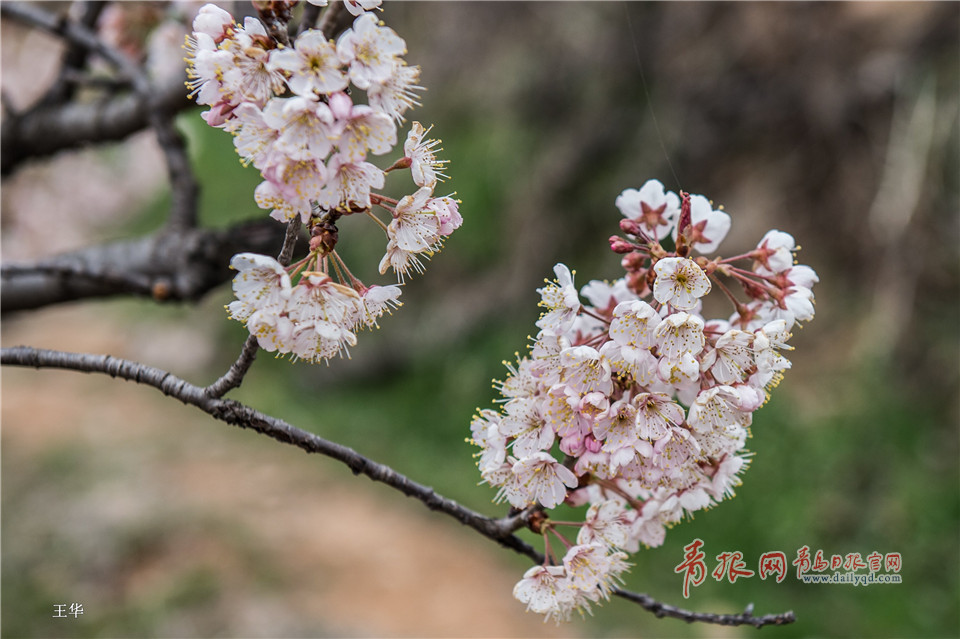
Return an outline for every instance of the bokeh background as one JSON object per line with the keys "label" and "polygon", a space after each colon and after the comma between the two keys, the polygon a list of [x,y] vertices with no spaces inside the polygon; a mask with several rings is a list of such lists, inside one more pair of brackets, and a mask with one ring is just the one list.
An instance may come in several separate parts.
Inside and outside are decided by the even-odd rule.
{"label": "bokeh background", "polygon": [[[618,258],[605,248],[621,217],[613,203],[619,191],[653,178],[722,203],[735,221],[722,252],[749,250],[770,227],[792,232],[802,246],[800,260],[818,270],[817,318],[794,335],[793,369],[755,419],[749,447],[756,455],[735,498],[671,530],[663,547],[637,553],[626,587],[693,610],[736,613],[752,603],[757,614],[795,610],[797,624],[760,630],[764,637],[950,637],[960,635],[960,476],[958,472],[958,247],[958,77],[960,5],[953,3],[552,3],[389,2],[382,18],[408,42],[408,62],[422,66],[423,104],[411,117],[436,127],[465,222],[422,276],[405,285],[403,309],[361,338],[350,359],[313,367],[260,356],[235,398],[378,459],[483,513],[502,513],[478,478],[465,439],[474,409],[490,406],[502,361],[525,349],[538,313],[536,289],[559,260],[576,269],[578,283],[619,276]],[[2,633],[4,637],[411,636],[750,637],[759,631],[659,620],[626,601],[612,600],[587,619],[556,628],[523,611],[510,592],[529,562],[328,461],[228,427],[133,384],[71,373],[4,369],[2,373]],[[23,168],[3,183],[3,259],[23,259],[159,228],[168,202],[156,148],[148,135],[102,149],[73,153]],[[202,384],[214,379],[233,359],[245,335],[221,310],[231,297],[226,285],[195,305],[161,305],[136,299],[81,303],[3,319],[3,341],[140,359]],[[830,554],[901,552],[903,584],[862,587],[742,579],[733,584],[709,580],[684,601],[675,567],[693,538],[704,539],[707,554],[740,550],[751,564],[766,550],[783,550],[791,560],[802,545]],[[263,215],[251,197],[258,175],[239,166],[228,135],[206,127],[194,109],[179,117],[202,185],[201,223],[218,227]],[[23,106],[56,66],[56,42],[3,22],[3,96]],[[341,227],[341,247],[357,274],[374,278],[383,240],[348,218]],[[56,604],[78,602],[86,609],[79,619],[51,619]]]}

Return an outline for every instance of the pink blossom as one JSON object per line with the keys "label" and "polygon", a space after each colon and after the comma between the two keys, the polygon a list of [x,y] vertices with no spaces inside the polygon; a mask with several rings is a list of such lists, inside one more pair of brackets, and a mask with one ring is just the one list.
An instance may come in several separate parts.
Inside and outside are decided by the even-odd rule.
{"label": "pink blossom", "polygon": [[450,235],[458,228],[462,225],[463,219],[459,211],[459,204],[457,200],[447,196],[436,198],[431,198],[427,205],[427,210],[431,210],[435,212],[440,223],[439,234],[445,237]]}
{"label": "pink blossom", "polygon": [[327,39],[320,30],[310,29],[301,34],[294,43],[294,49],[273,50],[267,67],[273,70],[284,70],[289,76],[286,81],[292,92],[300,96],[313,98],[317,94],[328,94],[343,90],[349,82],[340,65],[335,44]]}
{"label": "pink blossom", "polygon": [[501,423],[501,432],[508,437],[514,437],[513,452],[519,458],[525,458],[543,450],[549,450],[555,440],[555,430],[549,426],[540,413],[539,402],[531,399],[514,399],[506,404],[506,414]]}
{"label": "pink blossom", "polygon": [[428,252],[434,250],[440,241],[440,221],[435,212],[427,208],[431,193],[430,187],[421,187],[414,195],[403,196],[396,206],[393,219],[388,228],[388,237],[396,242],[397,246],[404,250],[414,252]]}
{"label": "pink blossom", "polygon": [[[690,226],[685,232],[686,236],[690,238],[693,248],[702,253],[707,254],[715,251],[726,236],[731,226],[731,219],[728,213],[721,210],[714,210],[710,200],[700,195],[692,195],[690,199],[691,207],[691,217]],[[675,241],[677,240],[677,229],[673,228],[672,235]]]}
{"label": "pink blossom", "polygon": [[554,266],[556,281],[547,281],[547,286],[536,290],[541,296],[540,306],[547,310],[535,324],[544,332],[554,335],[560,335],[566,332],[572,325],[580,308],[580,303],[576,288],[573,285],[573,275],[566,265],[559,263]]}
{"label": "pink blossom", "polygon": [[294,160],[316,161],[324,159],[332,148],[330,138],[333,122],[333,116],[328,106],[318,101],[298,96],[287,98],[272,98],[264,108],[262,114],[264,124],[280,132],[274,144],[276,150]]}
{"label": "pink blossom", "polygon": [[408,66],[400,60],[393,69],[391,74],[382,82],[370,85],[367,89],[367,95],[370,106],[389,116],[399,123],[403,121],[403,115],[409,109],[420,104],[416,91],[422,91],[423,87],[416,84],[419,80],[420,68]]}
{"label": "pink blossom", "polygon": [[657,276],[654,284],[653,293],[656,300],[663,304],[668,304],[679,310],[691,310],[696,307],[700,298],[710,292],[711,286],[709,278],[695,262],[686,258],[668,257],[657,261],[653,268]]}
{"label": "pink blossom", "polygon": [[192,24],[193,31],[208,36],[218,43],[225,35],[227,27],[232,26],[234,22],[232,15],[214,4],[207,4],[201,7]]}
{"label": "pink blossom", "polygon": [[378,25],[376,17],[369,13],[365,13],[356,18],[352,28],[345,31],[340,37],[337,43],[337,52],[341,63],[349,65],[349,78],[359,89],[367,89],[372,85],[385,82],[389,79],[398,63],[397,57],[406,54],[405,42],[390,28]]}
{"label": "pink blossom", "polygon": [[376,155],[381,155],[391,150],[397,143],[396,126],[390,117],[365,105],[355,105],[345,93],[336,93],[330,97],[330,107],[336,121],[330,136],[336,138],[339,152],[344,161],[356,163],[364,160],[368,150]]}
{"label": "pink blossom", "polygon": [[631,219],[640,224],[641,229],[654,239],[661,240],[668,236],[675,227],[680,213],[680,199],[674,192],[665,192],[663,184],[657,180],[653,179],[647,181],[639,190],[633,189],[626,189],[617,198],[615,204],[625,218]]}
{"label": "pink blossom", "polygon": [[422,187],[426,186],[434,187],[438,179],[444,179],[448,176],[441,172],[447,161],[438,160],[435,155],[436,147],[440,144],[440,140],[424,138],[430,129],[426,129],[418,122],[413,122],[404,145],[405,157],[409,160],[411,173],[414,183]]}
{"label": "pink blossom", "polygon": [[527,604],[527,610],[539,614],[546,614],[546,620],[564,621],[569,620],[570,615],[576,604],[575,590],[569,583],[565,576],[565,569],[561,566],[534,566],[525,573],[522,580],[515,585],[513,592],[513,596],[522,603]]}
{"label": "pink blossom", "polygon": [[329,179],[326,186],[316,199],[319,205],[323,208],[347,211],[370,209],[371,205],[370,191],[383,187],[385,182],[384,172],[374,165],[368,162],[351,163],[346,161],[338,154],[333,154],[328,163]]}
{"label": "pink blossom", "polygon": [[519,482],[528,492],[532,500],[538,502],[546,508],[553,508],[562,503],[566,496],[567,488],[575,488],[578,483],[576,476],[547,452],[538,452],[528,457],[521,459],[514,464],[513,471]]}
{"label": "pink blossom", "polygon": [[755,260],[755,271],[764,274],[772,274],[781,272],[793,266],[793,253],[796,248],[795,240],[792,235],[778,230],[770,230],[762,239],[753,253]]}

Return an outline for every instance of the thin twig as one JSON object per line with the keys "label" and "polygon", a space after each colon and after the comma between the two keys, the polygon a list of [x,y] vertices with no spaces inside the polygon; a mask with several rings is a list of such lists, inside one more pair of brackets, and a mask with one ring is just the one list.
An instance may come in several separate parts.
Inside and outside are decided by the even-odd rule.
{"label": "thin twig", "polygon": [[292,258],[301,225],[301,219],[298,214],[287,225],[283,246],[277,258],[278,262],[284,266],[288,266]]}
{"label": "thin twig", "polygon": [[[240,386],[244,377],[254,362],[259,347],[257,338],[251,334],[245,342],[238,357],[225,374],[205,388],[204,390],[210,397],[219,398],[231,390]],[[283,246],[278,256],[278,261],[284,266],[288,266],[292,258],[301,224],[301,219],[298,214],[289,222],[286,229]]]}
{"label": "thin twig", "polygon": [[[248,428],[278,441],[298,447],[309,453],[318,453],[344,463],[357,475],[362,474],[374,481],[386,484],[407,496],[421,501],[427,508],[450,516],[486,537],[539,563],[544,561],[543,555],[512,533],[529,524],[529,518],[536,509],[528,509],[516,515],[495,519],[481,515],[384,465],[367,458],[350,448],[325,439],[235,401],[212,397],[203,389],[160,369],[110,356],[65,352],[19,346],[0,349],[0,364],[38,368],[54,368],[104,374],[153,387],[185,404],[194,406],[218,420],[243,428]],[[617,589],[614,594],[637,603],[657,616],[724,625],[781,625],[796,621],[792,611],[776,615],[752,616],[752,606],[739,616],[692,612],[662,603],[645,594]]]}
{"label": "thin twig", "polygon": [[226,373],[204,389],[206,394],[214,398],[221,398],[229,391],[240,386],[244,377],[252,365],[259,349],[257,337],[251,334],[246,340],[237,359],[230,367]]}
{"label": "thin twig", "polygon": [[436,493],[433,489],[413,481],[389,467],[362,456],[351,448],[325,439],[235,401],[211,397],[201,388],[158,368],[110,356],[57,351],[18,346],[0,349],[0,364],[40,368],[54,368],[92,373],[101,373],[153,387],[187,405],[194,406],[217,419],[242,428],[248,428],[281,442],[295,446],[309,453],[318,453],[344,463],[355,474],[362,474],[423,502],[429,509],[444,513],[507,547],[538,561],[543,559],[535,549],[511,533],[524,525],[524,514],[498,519],[486,517]]}
{"label": "thin twig", "polygon": [[[78,84],[77,80],[83,76],[78,72],[86,65],[89,49],[81,45],[74,43],[67,46],[61,57],[61,65],[57,80],[53,83],[48,91],[38,100],[36,104],[50,105],[59,104],[70,100],[74,95]],[[107,3],[101,0],[91,1],[81,0],[73,5],[79,7],[79,23],[90,29],[94,28]]]}
{"label": "thin twig", "polygon": [[666,617],[676,618],[689,622],[703,622],[728,626],[752,625],[758,628],[768,625],[784,625],[796,622],[795,614],[791,611],[757,617],[752,614],[753,604],[748,605],[743,613],[736,615],[727,615],[712,613],[702,613],[690,611],[672,606],[658,601],[646,594],[616,589],[614,594],[638,604],[659,618]]}
{"label": "thin twig", "polygon": [[150,109],[149,121],[156,134],[158,142],[162,150],[168,173],[172,194],[170,214],[167,221],[167,228],[171,230],[181,230],[195,227],[198,219],[198,202],[200,187],[190,163],[184,138],[176,128],[173,115],[155,107],[152,103],[148,102]]}
{"label": "thin twig", "polygon": [[61,17],[46,11],[37,9],[34,5],[16,2],[5,2],[0,5],[0,14],[4,15],[62,38],[72,45],[82,47],[99,55],[118,71],[125,79],[134,83],[145,82],[138,69],[125,55],[100,40],[95,33],[81,24],[68,21]]}

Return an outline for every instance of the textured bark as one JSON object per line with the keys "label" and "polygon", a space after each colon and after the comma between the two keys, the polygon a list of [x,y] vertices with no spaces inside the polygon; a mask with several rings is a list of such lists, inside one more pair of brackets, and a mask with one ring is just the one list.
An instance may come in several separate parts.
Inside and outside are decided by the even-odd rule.
{"label": "textured bark", "polygon": [[246,251],[276,255],[283,244],[285,227],[270,218],[221,230],[199,229],[174,230],[138,239],[121,241],[87,248],[30,264],[5,264],[0,271],[0,309],[4,313],[40,308],[48,305],[86,298],[125,295],[147,296],[162,301],[197,301],[210,290],[232,278],[228,265],[233,254]]}

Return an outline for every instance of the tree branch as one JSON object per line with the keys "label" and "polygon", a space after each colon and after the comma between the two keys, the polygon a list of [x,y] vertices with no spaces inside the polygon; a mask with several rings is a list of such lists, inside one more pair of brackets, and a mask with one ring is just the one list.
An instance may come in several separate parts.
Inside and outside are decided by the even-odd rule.
{"label": "tree branch", "polygon": [[[342,462],[356,475],[362,474],[374,481],[386,484],[405,495],[421,501],[427,508],[447,515],[503,546],[540,563],[544,560],[543,555],[513,533],[529,524],[530,515],[537,509],[527,509],[516,515],[495,519],[484,516],[436,492],[433,488],[417,483],[387,466],[367,458],[350,448],[325,439],[235,401],[213,397],[207,391],[163,370],[138,363],[109,356],[65,352],[18,346],[0,349],[0,364],[38,368],[54,368],[91,373],[101,373],[153,387],[185,404],[193,406],[219,420],[241,428],[248,428],[278,441],[295,446],[309,453],[317,453]],[[659,602],[645,594],[618,589],[613,593],[634,602],[658,616],[725,625],[782,625],[796,621],[793,612],[758,617],[752,616],[752,605],[741,615],[726,615],[692,612]]]}
{"label": "tree branch", "polygon": [[51,156],[61,151],[79,148],[90,144],[122,140],[148,126],[150,105],[157,111],[171,116],[193,105],[184,87],[185,76],[155,87],[150,97],[134,93],[110,97],[94,102],[78,103],[74,102],[53,106],[41,106],[19,114],[6,114],[2,123],[0,154],[0,175],[10,175],[26,160]]}
{"label": "tree branch", "polygon": [[[78,79],[82,77],[78,72],[86,65],[89,49],[84,46],[74,43],[70,43],[62,55],[60,68],[57,79],[43,97],[38,100],[37,104],[51,105],[60,104],[69,100],[74,96],[78,83]],[[78,0],[77,4],[80,8],[80,15],[78,19],[81,24],[89,29],[94,28],[107,3],[102,0]]]}
{"label": "tree branch", "polygon": [[[232,389],[240,386],[244,377],[252,365],[259,348],[258,341],[254,335],[250,335],[246,340],[238,358],[223,376],[204,389],[206,394],[219,398]],[[283,244],[278,257],[278,262],[285,266],[289,264],[293,254],[302,220],[299,216],[295,216],[287,225]]]}
{"label": "tree branch", "polygon": [[305,3],[303,9],[300,22],[296,31],[296,36],[298,36],[305,31],[314,28],[320,15],[321,7],[309,3]]}
{"label": "tree branch", "polygon": [[259,345],[257,337],[251,334],[246,339],[237,360],[233,363],[225,374],[205,388],[204,392],[213,398],[220,398],[232,389],[240,386],[244,377],[252,365],[259,349]]}
{"label": "tree branch", "polygon": [[270,218],[238,225],[224,230],[192,229],[166,231],[133,240],[124,240],[83,249],[31,264],[7,264],[0,266],[0,312],[5,313],[32,309],[79,299],[131,294],[152,297],[160,301],[197,300],[213,288],[230,279],[229,260],[236,253],[246,251],[275,255],[282,249],[283,227]]}
{"label": "tree branch", "polygon": [[154,89],[144,69],[121,52],[103,42],[94,32],[82,24],[71,22],[47,12],[17,3],[5,3],[0,8],[3,12],[27,24],[61,37],[74,46],[82,47],[103,57],[123,78],[131,83],[135,92],[141,99],[147,114],[146,120],[154,130],[163,153],[172,189],[171,213],[168,222],[170,229],[183,229],[195,226],[197,214],[197,199],[199,188],[187,156],[184,140],[174,126],[172,115],[153,102]]}
{"label": "tree branch", "polygon": [[784,625],[796,622],[796,617],[792,610],[783,613],[766,615],[759,617],[753,616],[753,603],[749,604],[743,613],[736,615],[727,615],[712,613],[703,613],[690,611],[662,603],[645,594],[617,589],[614,594],[638,604],[659,618],[668,617],[684,620],[689,623],[702,622],[728,626],[751,625],[758,628],[769,625]]}
{"label": "tree branch", "polygon": [[352,21],[352,16],[345,8],[342,1],[338,0],[332,0],[324,11],[319,27],[327,38],[333,39],[351,25]]}

